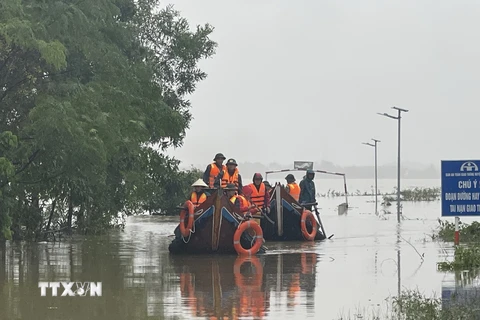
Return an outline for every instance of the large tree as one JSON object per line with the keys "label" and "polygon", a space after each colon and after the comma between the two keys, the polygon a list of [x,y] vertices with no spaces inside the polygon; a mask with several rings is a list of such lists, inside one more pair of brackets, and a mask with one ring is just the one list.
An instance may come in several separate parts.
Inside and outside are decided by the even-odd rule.
{"label": "large tree", "polygon": [[186,195],[186,184],[180,179],[191,179],[196,172],[180,172],[178,162],[161,154],[167,148],[181,146],[191,119],[190,104],[186,97],[194,91],[197,83],[207,76],[197,67],[198,61],[213,56],[217,44],[208,38],[214,29],[207,24],[191,32],[188,22],[170,6],[159,10],[158,0],[63,0],[59,1],[3,0],[0,4],[0,186],[0,236],[10,237],[10,229],[16,237],[38,238],[55,227],[69,231],[76,226],[81,232],[97,232],[118,224],[119,213],[130,214],[146,210],[162,213],[172,208]]}

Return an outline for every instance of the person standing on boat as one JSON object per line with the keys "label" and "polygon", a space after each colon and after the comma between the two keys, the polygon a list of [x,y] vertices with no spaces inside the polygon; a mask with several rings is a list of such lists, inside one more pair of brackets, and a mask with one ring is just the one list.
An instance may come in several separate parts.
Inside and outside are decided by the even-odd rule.
{"label": "person standing on boat", "polygon": [[252,204],[254,204],[261,210],[265,209],[266,213],[270,213],[270,197],[265,185],[262,181],[263,181],[263,176],[259,173],[255,173],[253,177],[253,182],[249,185],[252,190],[251,200]]}
{"label": "person standing on boat", "polygon": [[215,181],[214,187],[218,188],[221,183],[221,188],[226,188],[228,184],[233,184],[237,187],[239,191],[238,193],[241,194],[243,186],[242,182],[242,178],[237,167],[238,165],[235,159],[229,159],[226,164],[226,168],[220,172]]}
{"label": "person standing on boat", "polygon": [[[309,203],[315,203],[316,201],[316,194],[315,185],[314,181],[315,173],[313,170],[309,169],[306,175],[300,183],[299,188],[300,186],[300,193],[299,200],[300,204]],[[311,211],[312,207],[312,205],[303,205],[306,209]]]}
{"label": "person standing on boat", "polygon": [[301,192],[299,185],[294,181],[296,181],[294,175],[292,174],[288,174],[285,178],[287,182],[287,186],[285,188],[288,194],[289,193],[298,203],[300,195],[300,190]]}
{"label": "person standing on boat", "polygon": [[207,184],[209,188],[214,188],[214,184],[215,180],[217,177],[226,167],[223,163],[226,158],[222,153],[217,153],[214,158],[212,163],[207,166],[203,176],[203,181]]}
{"label": "person standing on boat", "polygon": [[191,193],[190,200],[193,204],[195,208],[196,208],[206,200],[209,195],[209,194],[204,191],[204,188],[207,188],[208,186],[202,179],[198,179],[195,183],[191,184],[194,189],[195,190]]}

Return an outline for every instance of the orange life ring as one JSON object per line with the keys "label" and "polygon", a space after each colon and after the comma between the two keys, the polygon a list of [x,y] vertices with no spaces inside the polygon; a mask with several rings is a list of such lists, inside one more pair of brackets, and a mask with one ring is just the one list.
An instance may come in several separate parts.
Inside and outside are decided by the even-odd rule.
{"label": "orange life ring", "polygon": [[[189,200],[187,200],[184,204],[184,210],[183,208],[180,214],[180,231],[183,237],[188,237],[193,227],[194,223],[194,207],[193,203]],[[185,225],[185,220],[187,212],[188,209],[188,216],[187,225]]]}
{"label": "orange life ring", "polygon": [[[260,249],[263,244],[263,233],[261,228],[258,223],[249,220],[241,223],[240,224],[234,234],[234,247],[236,251],[240,255],[255,255]],[[256,234],[255,238],[255,242],[251,249],[247,249],[243,248],[240,242],[241,237],[244,232],[249,229],[252,229]]]}
{"label": "orange life ring", "polygon": [[[304,209],[304,210],[301,217],[301,231],[303,236],[306,240],[310,241],[314,240],[317,233],[317,222],[312,212]],[[306,223],[308,219],[311,223],[312,227],[312,231],[310,232],[308,231]]]}
{"label": "orange life ring", "polygon": [[[239,289],[254,288],[258,290],[261,288],[263,279],[263,267],[258,257],[254,256],[249,257],[247,256],[239,256],[235,261],[233,270],[235,279],[235,283]],[[241,272],[241,267],[245,262],[250,262],[254,266],[255,270],[255,275],[251,284],[247,284],[244,277]]]}

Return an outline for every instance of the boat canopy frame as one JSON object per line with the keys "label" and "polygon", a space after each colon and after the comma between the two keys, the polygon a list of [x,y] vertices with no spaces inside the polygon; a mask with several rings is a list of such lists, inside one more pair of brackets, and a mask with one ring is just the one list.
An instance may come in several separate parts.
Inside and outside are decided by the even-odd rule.
{"label": "boat canopy frame", "polygon": [[[345,200],[346,208],[348,208],[348,195],[346,179],[346,174],[344,173],[332,172],[321,170],[311,170],[317,173],[339,176],[343,177],[344,186]],[[285,172],[295,172],[302,171],[306,172],[308,170],[306,169],[283,169],[279,170],[265,171],[265,180],[268,180],[268,174],[278,173]]]}

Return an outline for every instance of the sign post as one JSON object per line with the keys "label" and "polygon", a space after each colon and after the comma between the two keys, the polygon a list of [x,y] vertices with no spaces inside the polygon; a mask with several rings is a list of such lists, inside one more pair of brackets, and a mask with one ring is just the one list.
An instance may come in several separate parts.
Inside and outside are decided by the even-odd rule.
{"label": "sign post", "polygon": [[294,161],[294,169],[297,170],[313,170],[313,162],[305,161]]}
{"label": "sign post", "polygon": [[441,189],[442,217],[455,217],[455,232],[454,241],[457,246],[460,240],[459,233],[459,227],[460,217],[476,216],[480,216],[480,160],[467,160],[459,161],[455,160],[451,161],[442,160],[441,163]]}

